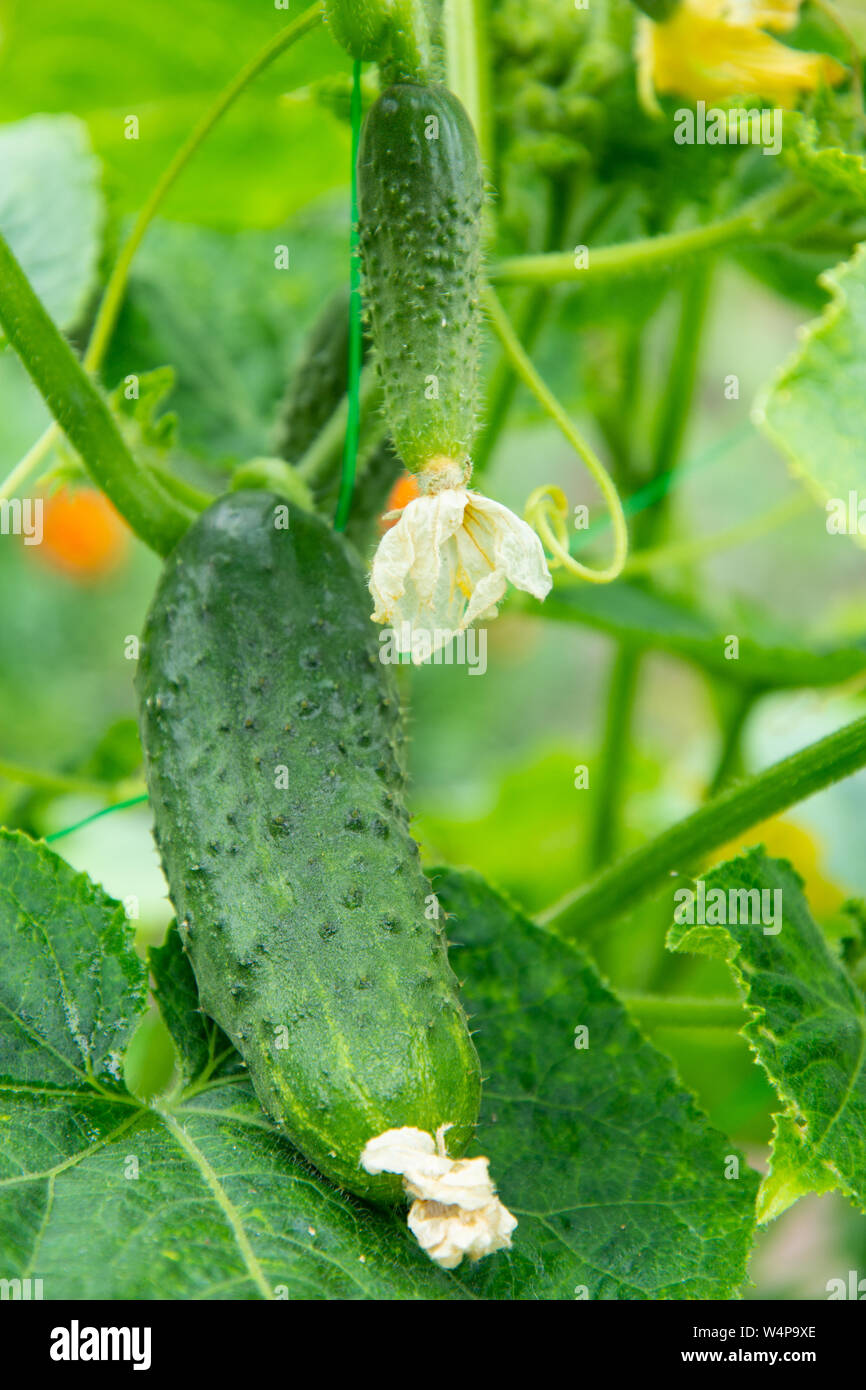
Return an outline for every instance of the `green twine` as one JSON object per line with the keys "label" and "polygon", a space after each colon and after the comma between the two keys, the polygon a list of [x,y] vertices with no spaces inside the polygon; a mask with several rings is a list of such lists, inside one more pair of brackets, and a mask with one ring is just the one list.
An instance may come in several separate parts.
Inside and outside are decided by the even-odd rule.
{"label": "green twine", "polygon": [[96,820],[108,814],[135,806],[145,802],[149,799],[147,793],[134,798],[106,807],[92,814],[80,821],[62,830],[55,832],[44,837],[46,843],[50,843],[84,827]]}
{"label": "green twine", "polygon": [[351,105],[352,139],[350,271],[350,320],[348,388],[348,411],[340,492],[334,523],[335,531],[345,531],[350,511],[355,475],[360,426],[360,379],[362,363],[361,278],[358,222],[359,218],[357,166],[362,114],[361,83],[361,63],[357,60],[353,66],[353,83]]}

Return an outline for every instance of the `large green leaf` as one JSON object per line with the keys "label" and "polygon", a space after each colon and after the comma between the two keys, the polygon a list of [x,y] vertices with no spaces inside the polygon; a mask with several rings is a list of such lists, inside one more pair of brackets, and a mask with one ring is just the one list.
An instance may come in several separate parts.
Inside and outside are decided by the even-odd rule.
{"label": "large green leaf", "polygon": [[[247,231],[233,234],[160,222],[152,227],[132,269],[129,291],[106,364],[105,379],[110,386],[130,375],[153,371],[170,362],[177,381],[169,403],[179,416],[179,442],[190,451],[218,461],[271,453],[279,404],[306,325],[321,306],[321,299],[346,276],[348,263],[348,208],[329,203],[294,218],[290,226],[267,233]],[[275,268],[275,246],[289,247],[290,269]]]}
{"label": "large green leaf", "polygon": [[755,418],[770,439],[788,459],[793,470],[822,504],[834,498],[847,505],[850,492],[866,497],[866,455],[863,444],[866,433],[866,245],[860,245],[851,260],[826,273],[821,280],[833,297],[821,317],[805,327],[801,346],[779,372],[756,406]]}
{"label": "large green leaf", "polygon": [[[758,848],[710,871],[704,879],[706,895],[721,889],[726,905],[738,904],[735,915],[726,906],[725,917],[746,915],[731,892],[781,893],[780,899],[766,897],[761,920],[720,924],[675,922],[667,941],[673,950],[695,952],[725,958],[745,998],[750,1018],[741,1030],[785,1107],[777,1116],[770,1170],[759,1196],[759,1218],[768,1222],[804,1194],[838,1188],[866,1211],[866,1002],[840,961],[831,953],[807,906],[799,877],[787,862],[769,858]],[[781,917],[771,922],[774,901],[781,905]]]}
{"label": "large green leaf", "polygon": [[[294,0],[289,9],[237,0],[152,0],[145,6],[102,0],[39,0],[39,5],[0,0],[0,120],[13,120],[35,110],[72,113],[86,121],[96,150],[108,168],[112,190],[121,212],[137,211],[181,144],[241,67],[306,7]],[[323,26],[301,40],[258,77],[205,142],[169,196],[169,216],[226,228],[275,225],[324,191],[348,183],[349,128],[299,91],[328,73],[348,71],[349,60]],[[138,117],[137,138],[130,138],[129,116]]]}
{"label": "large green leaf", "polygon": [[[415,1247],[400,1213],[377,1213],[334,1189],[294,1153],[259,1107],[237,1053],[200,1011],[194,981],[176,933],[151,957],[157,997],[180,1056],[176,1090],[147,1107],[120,1082],[120,1055],[146,1008],[143,972],[120,907],[44,847],[5,831],[0,836],[0,931],[3,996],[0,1023],[0,1089],[5,1111],[0,1150],[0,1256],[10,1277],[41,1277],[47,1298],[529,1298],[566,1299],[582,1286],[592,1298],[728,1297],[742,1280],[753,1227],[754,1178],[746,1169],[737,1182],[723,1176],[729,1143],[710,1129],[662,1056],[646,1043],[584,957],[521,917],[479,880],[450,873],[439,883],[463,944],[455,954],[464,974],[489,1088],[478,1142],[491,1157],[503,1196],[521,1217],[514,1250],[469,1270],[444,1275]],[[577,1024],[589,1027],[590,1047],[579,1052],[573,1044]]]}
{"label": "large green leaf", "polygon": [[[467,1279],[474,1291],[484,1297],[643,1299],[727,1298],[742,1282],[753,1230],[756,1177],[742,1162],[739,1179],[725,1179],[731,1142],[711,1128],[665,1058],[646,1041],[586,956],[530,922],[475,875],[443,870],[432,875],[440,901],[453,916],[448,935],[457,944],[451,956],[463,984],[485,1078],[479,1139],[505,1202],[520,1219],[511,1256],[480,1263]],[[588,1048],[576,1047],[576,1028],[588,1028]]]}
{"label": "large green leaf", "polygon": [[0,227],[45,307],[61,329],[73,329],[80,320],[97,285],[104,215],[100,168],[92,151],[86,127],[74,117],[37,115],[0,128]]}
{"label": "large green leaf", "polygon": [[[730,681],[757,688],[790,688],[836,684],[866,669],[866,645],[822,650],[786,640],[756,638],[743,631],[741,622],[730,618],[728,627],[679,599],[621,581],[608,586],[557,585],[540,610],[540,616],[559,621],[580,623],[604,631],[639,648],[665,651],[687,659]],[[738,658],[726,659],[726,639],[730,633],[739,637]]]}
{"label": "large green leaf", "polygon": [[174,936],[154,958],[158,993],[188,1073],[194,1068],[198,1079],[174,1100],[152,1110],[132,1097],[120,1081],[122,1051],[146,1009],[145,968],[134,952],[122,908],[48,850],[20,835],[0,831],[0,1091],[4,1114],[0,1137],[0,1257],[5,1275],[40,1277],[46,1298],[235,1298],[287,1292],[290,1297],[372,1298],[448,1297],[453,1287],[397,1229],[396,1220],[379,1215],[340,1195],[293,1153],[261,1111],[233,1048],[200,1014],[192,976]]}

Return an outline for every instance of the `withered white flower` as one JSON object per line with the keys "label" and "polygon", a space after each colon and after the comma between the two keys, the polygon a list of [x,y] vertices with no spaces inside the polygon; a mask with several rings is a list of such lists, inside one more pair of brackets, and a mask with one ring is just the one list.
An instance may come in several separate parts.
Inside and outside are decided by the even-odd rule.
{"label": "withered white flower", "polygon": [[477,619],[495,617],[508,582],[542,600],[553,585],[541,543],[535,531],[506,507],[467,487],[465,470],[447,460],[433,460],[419,481],[426,491],[403,508],[395,525],[384,534],[374,558],[369,587],[375,603],[373,620],[393,627],[398,651],[411,651],[416,660],[412,637],[417,630],[429,635],[427,655],[445,645]]}
{"label": "withered white flower", "polygon": [[511,1245],[511,1234],[518,1223],[497,1196],[489,1174],[487,1157],[453,1160],[446,1155],[444,1144],[446,1125],[437,1130],[436,1140],[428,1133],[412,1127],[389,1130],[369,1141],[361,1156],[361,1164],[370,1174],[400,1173],[407,1194],[415,1198],[408,1215],[408,1226],[426,1253],[443,1268],[454,1269],[466,1255],[472,1262]]}

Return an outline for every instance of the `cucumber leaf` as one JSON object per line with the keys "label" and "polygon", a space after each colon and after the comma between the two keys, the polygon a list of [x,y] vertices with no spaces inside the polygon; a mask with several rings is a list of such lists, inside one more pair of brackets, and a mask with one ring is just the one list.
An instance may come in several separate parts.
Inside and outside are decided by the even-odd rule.
{"label": "cucumber leaf", "polygon": [[121,1082],[120,1054],[147,1010],[145,964],[136,956],[122,908],[47,849],[19,834],[0,832],[0,1089],[4,1121],[0,1129],[0,1260],[5,1274],[42,1278],[45,1298],[442,1298],[460,1293],[404,1236],[395,1217],[385,1217],[338,1193],[296,1156],[262,1112],[236,1054],[225,1057],[219,1034],[199,1013],[193,978],[174,933],[154,960],[159,999],[188,1072],[195,1065],[198,1080],[173,1100],[149,1107],[132,1097]]}
{"label": "cucumber leaf", "polygon": [[[225,464],[272,453],[280,402],[307,325],[321,307],[322,286],[338,286],[344,277],[347,222],[342,209],[329,205],[295,217],[290,226],[266,232],[245,231],[231,234],[198,227],[156,221],[136,257],[124,306],[105,362],[104,379],[111,388],[130,374],[156,373],[171,363],[175,373],[174,387],[164,404],[179,416],[178,445],[205,460]],[[290,271],[275,269],[275,247],[288,246]]]}
{"label": "cucumber leaf", "polygon": [[[866,244],[859,246],[849,261],[822,275],[821,282],[833,297],[821,316],[803,329],[801,346],[782,368],[758,402],[754,413],[757,424],[788,460],[792,470],[822,505],[833,499],[847,505],[850,493],[866,495],[866,456],[862,447],[866,431]],[[854,540],[864,540],[855,532]]]}
{"label": "cucumber leaf", "polygon": [[79,324],[97,287],[104,218],[104,205],[99,164],[92,151],[86,127],[73,116],[36,116],[0,127],[0,228],[48,312],[62,330],[71,330]]}
{"label": "cucumber leaf", "polygon": [[[768,858],[759,848],[708,871],[704,881],[706,895],[720,888],[730,904],[730,892],[770,893],[760,922],[707,925],[674,922],[667,941],[671,949],[725,958],[744,996],[750,1017],[741,1031],[785,1107],[776,1117],[770,1170],[761,1187],[758,1204],[759,1220],[767,1223],[806,1193],[839,1189],[862,1210],[866,1210],[866,1002],[842,963],[833,955],[809,911],[800,878],[786,861]],[[775,901],[781,905],[781,917],[766,931]]]}
{"label": "cucumber leaf", "polygon": [[[852,131],[835,126],[822,130],[819,122],[801,112],[785,112],[783,161],[799,176],[821,192],[832,196],[836,204],[849,205],[857,209],[866,209],[866,150],[853,144],[847,149],[845,137],[851,138]],[[850,120],[845,125],[860,124]]]}
{"label": "cucumber leaf", "polygon": [[[741,1158],[738,1179],[725,1178],[726,1163],[735,1152],[729,1140],[710,1126],[664,1056],[648,1043],[584,954],[528,920],[475,874],[443,870],[431,875],[439,900],[451,915],[452,963],[460,976],[485,1079],[478,1143],[489,1157],[501,1197],[519,1219],[512,1252],[481,1262],[463,1277],[476,1295],[486,1298],[716,1299],[732,1297],[742,1281],[753,1235],[756,1177]],[[576,1047],[576,1028],[588,1028],[588,1048]]]}
{"label": "cucumber leaf", "polygon": [[[741,1282],[752,1236],[755,1178],[745,1166],[736,1182],[723,1177],[730,1143],[710,1129],[665,1059],[647,1043],[583,956],[527,921],[476,877],[447,872],[438,883],[463,946],[457,950],[488,1082],[479,1142],[520,1222],[513,1252],[446,1275],[413,1244],[401,1212],[380,1213],[337,1191],[296,1154],[258,1105],[239,1055],[201,1012],[192,974],[175,930],[150,958],[157,999],[178,1051],[180,1076],[172,1092],[145,1105],[122,1084],[121,1055],[147,1011],[145,973],[121,907],[47,849],[18,833],[0,834],[0,1093],[0,1259],[9,1276],[41,1278],[47,1298],[569,1299],[574,1298],[729,1297]],[[590,1049],[574,1049],[576,1025],[590,1028]]]}
{"label": "cucumber leaf", "polygon": [[154,992],[162,1018],[168,1028],[177,1051],[181,1074],[185,1082],[191,1082],[206,1072],[210,1075],[242,1071],[242,1061],[230,1041],[220,1028],[201,1011],[192,970],[181,948],[175,921],[170,925],[165,945],[148,950]]}
{"label": "cucumber leaf", "polygon": [[[758,690],[830,685],[843,681],[866,669],[866,645],[821,650],[785,640],[756,638],[744,633],[740,621],[729,617],[727,627],[680,599],[622,581],[609,585],[556,586],[540,610],[540,616],[554,621],[577,622],[607,633],[638,648],[665,651],[691,661],[714,674]],[[732,632],[739,636],[739,658],[725,659],[726,635]]]}

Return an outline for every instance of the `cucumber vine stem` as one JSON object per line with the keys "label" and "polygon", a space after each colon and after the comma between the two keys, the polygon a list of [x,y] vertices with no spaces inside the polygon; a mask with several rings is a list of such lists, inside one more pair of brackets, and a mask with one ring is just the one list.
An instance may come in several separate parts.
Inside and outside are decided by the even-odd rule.
{"label": "cucumber vine stem", "polygon": [[599,789],[589,834],[588,867],[590,871],[597,871],[617,853],[621,818],[621,807],[629,760],[629,742],[628,737],[637,691],[640,655],[631,643],[621,641],[615,649],[606,691],[603,734],[600,754]]}
{"label": "cucumber vine stem", "polygon": [[[289,47],[324,20],[322,3],[315,3],[290,24],[281,30],[239,71],[198,123],[163,172],[137,216],[110,274],[99,306],[83,361],[84,370],[95,373],[101,365],[119,314],[132,262],[150,224],[180,175],[215,126],[254,79]],[[0,499],[11,497],[35,470],[51,449],[61,430],[53,421],[0,485]]]}
{"label": "cucumber vine stem", "polygon": [[703,858],[756,825],[866,766],[866,715],[727,790],[628,855],[614,863],[585,884],[568,893],[537,916],[538,923],[549,925],[565,939],[593,939],[608,923],[660,888],[671,875],[687,872]]}
{"label": "cucumber vine stem", "polygon": [[659,995],[620,991],[619,997],[640,1025],[681,1029],[704,1028],[721,1028],[725,1029],[741,1027],[747,1016],[743,1003],[737,999]]}
{"label": "cucumber vine stem", "polygon": [[[682,300],[674,345],[655,424],[651,474],[648,480],[651,484],[678,467],[695,393],[700,353],[708,309],[711,277],[707,267],[700,267],[687,277],[682,289]],[[642,528],[654,535],[664,523],[671,494],[667,488],[642,518]]]}
{"label": "cucumber vine stem", "polygon": [[159,554],[168,554],[192,520],[195,513],[168,495],[159,482],[136,461],[123,438],[107,403],[42,305],[4,238],[0,237],[0,319],[11,343],[71,444],[80,454],[90,474],[137,535]]}
{"label": "cucumber vine stem", "polygon": [[443,15],[448,84],[467,110],[475,130],[484,168],[490,170],[493,152],[492,109],[484,17],[485,0],[444,0]]}
{"label": "cucumber vine stem", "polygon": [[509,318],[495,293],[488,287],[485,292],[485,304],[494,328],[518,375],[545,411],[553,420],[591,473],[609,509],[614,532],[614,555],[609,565],[601,569],[594,569],[573,559],[568,552],[568,534],[566,528],[567,504],[560,489],[548,485],[535,489],[527,503],[526,514],[555,558],[552,565],[563,565],[586,580],[597,583],[609,583],[620,574],[625,564],[628,551],[628,531],[621,500],[615,484],[599,458],[579,433],[564,408],[537,372],[519,340]]}
{"label": "cucumber vine stem", "polygon": [[742,738],[748,718],[761,692],[760,688],[747,686],[738,690],[722,693],[727,696],[729,703],[727,714],[722,723],[722,734],[718,758],[707,789],[708,800],[717,794],[740,772]]}
{"label": "cucumber vine stem", "polygon": [[666,267],[678,267],[684,260],[737,245],[779,239],[780,218],[796,196],[798,202],[803,198],[802,188],[786,187],[783,191],[759,195],[737,212],[722,219],[687,229],[594,249],[585,268],[576,266],[573,252],[553,252],[507,258],[491,266],[488,271],[489,278],[496,283],[551,285],[567,282],[601,282],[628,274],[657,272]]}
{"label": "cucumber vine stem", "polygon": [[[710,276],[703,266],[686,277],[675,343],[656,419],[649,484],[651,488],[663,478],[672,476],[680,461],[682,445],[694,395],[702,334],[706,316]],[[643,656],[630,645],[622,644],[614,662],[610,682],[602,761],[602,783],[590,845],[592,869],[598,869],[617,852],[619,822],[624,801],[623,786],[628,770],[627,755]],[[665,487],[635,522],[634,535],[645,544],[664,526],[671,490]]]}

